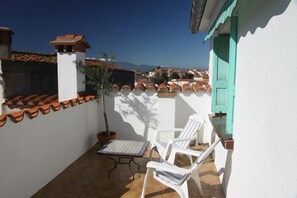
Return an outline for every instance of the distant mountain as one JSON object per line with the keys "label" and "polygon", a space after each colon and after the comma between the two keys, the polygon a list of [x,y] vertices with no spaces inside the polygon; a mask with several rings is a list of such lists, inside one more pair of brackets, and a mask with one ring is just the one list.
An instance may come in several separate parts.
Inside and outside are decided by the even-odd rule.
{"label": "distant mountain", "polygon": [[[144,72],[153,71],[151,70],[156,69],[157,66],[155,65],[148,65],[144,64],[138,65],[132,63],[124,62],[115,62],[114,65],[122,69],[129,70],[136,70]],[[164,66],[160,66],[163,68],[172,68],[182,70],[192,69],[194,68],[204,70],[208,70],[207,68],[201,67],[202,68],[196,67],[181,67],[169,66],[171,67]]]}
{"label": "distant mountain", "polygon": [[151,65],[147,65],[141,64],[143,65],[138,65],[126,62],[116,62],[115,61],[114,66],[116,66],[122,69],[129,70],[136,70],[146,72],[150,71],[156,68],[158,66]]}

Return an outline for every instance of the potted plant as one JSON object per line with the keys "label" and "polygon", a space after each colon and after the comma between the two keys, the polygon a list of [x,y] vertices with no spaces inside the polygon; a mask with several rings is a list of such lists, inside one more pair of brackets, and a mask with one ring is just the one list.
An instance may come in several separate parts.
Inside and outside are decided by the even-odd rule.
{"label": "potted plant", "polygon": [[103,57],[104,60],[100,66],[96,66],[84,64],[81,61],[76,63],[77,67],[79,71],[86,75],[86,79],[85,84],[91,85],[96,93],[98,101],[101,105],[103,113],[105,124],[105,131],[99,132],[97,133],[97,137],[101,146],[105,145],[109,140],[117,138],[116,137],[116,132],[112,131],[110,131],[108,122],[108,118],[106,109],[106,105],[105,96],[110,95],[113,91],[111,76],[112,72],[112,64],[114,59],[115,61],[115,56],[113,55],[110,60],[108,56],[106,53],[102,53]]}

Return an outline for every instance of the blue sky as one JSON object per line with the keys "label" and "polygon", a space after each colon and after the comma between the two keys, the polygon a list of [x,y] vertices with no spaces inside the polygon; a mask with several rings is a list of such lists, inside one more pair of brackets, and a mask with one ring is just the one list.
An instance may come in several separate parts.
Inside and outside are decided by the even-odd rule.
{"label": "blue sky", "polygon": [[73,34],[83,34],[92,47],[87,50],[87,57],[100,57],[101,52],[114,53],[119,61],[130,62],[136,64],[164,65],[168,66],[208,68],[209,50],[209,43],[202,44],[205,33],[191,34],[189,28],[191,5],[191,0],[87,0],[83,1],[73,0],[53,0],[49,1],[33,0],[0,0],[0,26],[11,28],[15,33],[12,48],[14,50],[41,53],[54,53],[54,47],[48,44],[58,35]]}

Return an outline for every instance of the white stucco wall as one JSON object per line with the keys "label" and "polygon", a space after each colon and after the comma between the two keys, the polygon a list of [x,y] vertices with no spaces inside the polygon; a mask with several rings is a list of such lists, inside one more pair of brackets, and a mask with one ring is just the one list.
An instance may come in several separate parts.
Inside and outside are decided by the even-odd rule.
{"label": "white stucco wall", "polygon": [[59,101],[63,101],[72,99],[77,97],[77,92],[86,90],[85,89],[85,85],[83,83],[84,79],[84,75],[78,72],[77,73],[76,65],[75,61],[85,61],[85,53],[81,52],[58,52],[57,55],[57,61],[58,81],[58,89]]}
{"label": "white stucco wall", "polygon": [[44,115],[40,112],[36,118],[30,120],[26,115],[23,121],[18,123],[14,123],[8,120],[4,126],[0,127],[0,196],[2,198],[20,198],[29,197],[37,191],[78,158],[92,146],[97,142],[95,134],[98,129],[98,110],[96,101],[91,101],[86,103],[65,109],[61,108],[57,113],[52,110],[49,114]]}
{"label": "white stucco wall", "polygon": [[[118,135],[118,138],[124,139],[147,140],[152,141],[155,134],[155,130],[160,129],[183,128],[189,116],[194,113],[199,113],[203,115],[205,119],[205,122],[199,133],[199,142],[208,142],[210,139],[210,132],[212,128],[208,118],[208,115],[210,111],[210,97],[209,93],[203,92],[186,94],[184,93],[180,93],[175,97],[165,97],[159,98],[156,92],[132,92],[129,91],[125,92],[118,92],[112,96],[107,97],[106,103],[107,107],[109,124],[110,130],[116,131]],[[101,110],[99,113],[99,131],[105,130],[104,119]]]}
{"label": "white stucco wall", "polygon": [[[108,108],[109,114],[108,112],[110,129],[118,132],[119,138],[128,139],[145,139],[151,141],[153,140],[156,129],[168,129],[174,127],[183,128],[189,116],[194,113],[199,113],[203,115],[205,119],[205,122],[199,133],[199,142],[208,142],[210,139],[210,130],[212,129],[209,122],[208,115],[210,111],[210,94],[205,92],[189,93],[178,93],[176,97],[165,97],[159,98],[156,92],[120,92],[114,95],[114,100],[111,96],[107,101]],[[99,129],[104,130],[103,117],[104,116],[100,115],[102,119],[101,128]]]}
{"label": "white stucco wall", "polygon": [[[0,197],[6,198],[29,197],[45,185],[97,142],[96,137],[96,132],[104,130],[104,122],[102,112],[98,103],[93,101],[65,109],[61,108],[57,113],[52,110],[49,114],[44,115],[40,112],[36,118],[30,120],[26,115],[23,121],[16,123],[7,120],[6,124],[0,128]],[[114,95],[106,98],[110,129],[116,131],[118,139],[147,140],[152,141],[154,137],[156,129],[161,128],[183,127],[187,120],[188,116],[194,113],[201,113],[205,118],[205,122],[199,133],[199,142],[208,142],[210,137],[211,127],[208,118],[208,114],[210,110],[210,96],[207,92],[189,93],[179,93],[174,97],[167,97],[159,98],[156,92],[134,92],[128,91],[126,92],[119,92]]]}
{"label": "white stucco wall", "polygon": [[297,98],[297,55],[297,40],[296,31],[297,5],[296,1],[283,1],[254,0],[250,1],[239,1],[238,8],[239,19],[236,84],[234,116],[234,127],[233,138],[235,143],[233,152],[227,157],[226,151],[216,149],[216,158],[223,158],[232,163],[228,168],[232,171],[230,177],[224,184],[227,189],[227,197],[248,197],[297,197],[297,176],[296,172],[297,158],[296,152],[297,148],[297,126],[296,122]]}

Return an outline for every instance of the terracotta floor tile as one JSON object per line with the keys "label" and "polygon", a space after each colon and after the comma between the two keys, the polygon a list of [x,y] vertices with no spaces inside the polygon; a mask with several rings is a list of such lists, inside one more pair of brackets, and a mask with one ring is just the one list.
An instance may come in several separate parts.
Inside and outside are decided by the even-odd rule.
{"label": "terracotta floor tile", "polygon": [[[146,165],[149,160],[149,152],[146,152],[144,158],[135,158],[135,161],[140,164],[140,171],[138,174],[137,166],[132,163],[131,168],[134,174],[134,179],[128,165],[119,165],[111,174],[110,180],[108,177],[108,172],[113,166],[113,162],[105,156],[97,155],[98,145],[96,145],[68,167],[60,174],[31,197],[36,198],[50,198],[69,197],[90,198],[94,197],[107,198],[119,197],[124,198],[136,198],[140,197],[142,190],[144,178],[146,171]],[[213,162],[211,161],[202,165],[199,169],[199,173],[201,178],[201,182],[204,194],[204,197],[225,197]],[[151,177],[148,179],[148,185],[146,193],[146,198],[174,198],[179,196],[175,191],[163,185]],[[202,197],[199,192],[193,180],[190,180],[188,184],[190,198]],[[178,156],[176,160],[177,165],[182,166],[189,166],[191,161],[185,156]],[[159,161],[158,154],[154,151],[152,160]],[[200,149],[201,147],[196,147],[196,149]]]}

